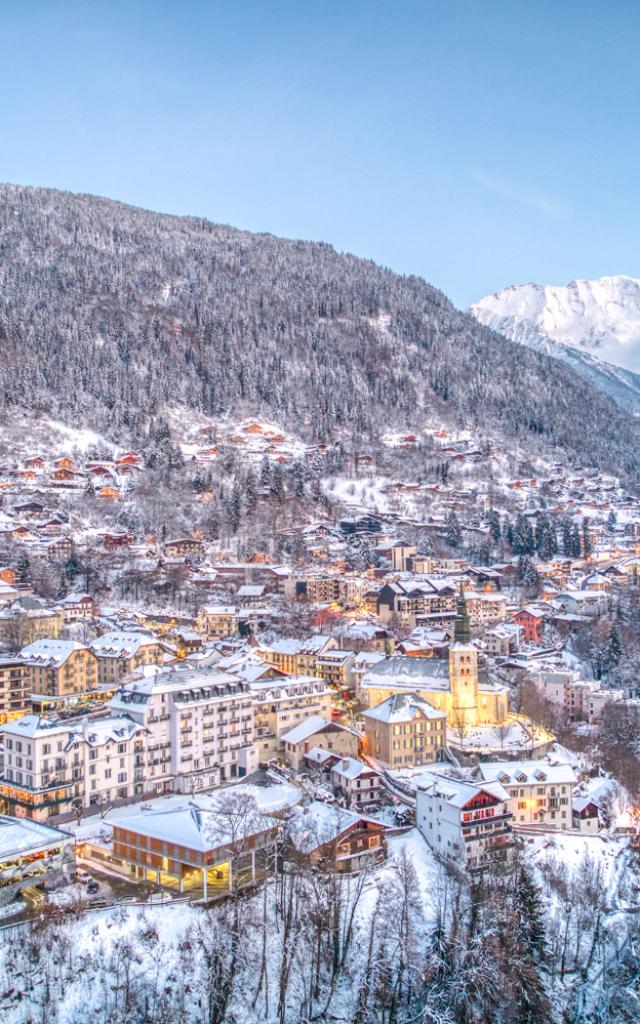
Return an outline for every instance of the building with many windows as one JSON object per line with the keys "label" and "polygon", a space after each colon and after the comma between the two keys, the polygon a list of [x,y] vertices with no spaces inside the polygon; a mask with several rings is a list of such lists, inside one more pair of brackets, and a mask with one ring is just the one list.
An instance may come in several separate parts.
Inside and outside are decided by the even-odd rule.
{"label": "building with many windows", "polygon": [[169,649],[150,633],[120,631],[100,635],[89,647],[97,659],[98,684],[117,686],[126,677],[131,675],[138,669],[147,665],[161,666]]}
{"label": "building with many windows", "polygon": [[567,829],[572,828],[572,807],[573,791],[578,781],[572,766],[568,763],[552,764],[545,760],[530,760],[517,762],[489,762],[478,764],[478,774],[483,782],[498,781],[509,795],[509,808],[513,816],[514,825],[543,824],[550,828]]}
{"label": "building with many windows", "polygon": [[0,724],[25,714],[30,709],[31,675],[30,668],[20,658],[0,657]]}
{"label": "building with many windows", "polygon": [[254,719],[252,695],[247,683],[216,669],[187,670],[179,668],[146,674],[125,684],[111,700],[110,707],[114,713],[126,715],[146,729],[147,770],[146,776],[149,789],[158,793],[174,790],[192,792],[217,786],[222,782],[241,777],[255,770],[258,759],[254,741]]}
{"label": "building with many windows", "polygon": [[416,794],[416,824],[427,843],[436,854],[471,870],[478,870],[508,860],[514,846],[512,831],[512,814],[509,808],[509,796],[499,782],[476,784],[434,775],[418,788]]}
{"label": "building with many windows", "polygon": [[51,639],[40,639],[24,647],[20,653],[20,657],[29,668],[31,673],[31,691],[36,694],[65,697],[83,694],[96,689],[98,685],[97,657],[86,645],[71,640]]}
{"label": "building with many windows", "polygon": [[446,743],[446,714],[436,709],[417,694],[408,692],[392,695],[386,701],[364,712],[365,748],[367,754],[383,765],[392,768],[408,767],[433,763]]}
{"label": "building with many windows", "polygon": [[328,721],[331,714],[331,689],[323,680],[310,676],[283,676],[276,679],[260,680],[249,684],[253,703],[255,734],[255,741],[261,761],[266,761],[278,754],[282,735],[312,716],[319,716]]}
{"label": "building with many windows", "polygon": [[143,794],[145,790],[145,728],[124,716],[91,719],[86,717],[61,721],[29,714],[1,727],[3,765],[0,780],[0,796],[6,809],[12,814],[42,820],[65,813],[122,802]]}

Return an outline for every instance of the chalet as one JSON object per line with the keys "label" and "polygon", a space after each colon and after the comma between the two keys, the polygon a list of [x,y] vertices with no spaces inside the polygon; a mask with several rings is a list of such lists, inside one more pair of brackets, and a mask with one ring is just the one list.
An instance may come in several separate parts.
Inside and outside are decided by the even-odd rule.
{"label": "chalet", "polygon": [[379,772],[372,768],[368,764],[353,758],[338,759],[331,769],[330,778],[335,791],[346,800],[348,806],[365,806],[373,804],[379,800],[381,791],[381,780]]}
{"label": "chalet", "polygon": [[46,464],[43,458],[38,456],[29,458],[24,461],[24,468],[29,469],[41,470],[45,468]]}
{"label": "chalet", "polygon": [[129,547],[134,543],[135,539],[134,534],[127,532],[122,532],[118,533],[105,533],[103,536],[103,542],[105,547],[111,549],[121,547]]}
{"label": "chalet", "polygon": [[201,541],[194,538],[180,538],[165,542],[163,550],[168,557],[190,557],[199,556],[202,550],[203,545]]}
{"label": "chalet", "polygon": [[593,797],[587,794],[577,794],[573,796],[572,817],[573,828],[587,834],[597,834],[600,828],[599,815],[599,806]]}
{"label": "chalet", "polygon": [[78,621],[87,621],[96,617],[99,613],[99,608],[96,602],[90,595],[81,593],[71,593],[56,603],[63,610],[65,623],[72,623]]}
{"label": "chalet", "polygon": [[67,556],[72,549],[73,545],[72,539],[68,536],[62,536],[43,544],[45,550],[49,557],[54,558]]}
{"label": "chalet", "polygon": [[42,518],[46,512],[46,506],[40,502],[34,501],[29,501],[15,505],[12,510],[15,515],[24,518]]}
{"label": "chalet", "polygon": [[112,485],[105,485],[96,492],[97,497],[107,500],[119,500],[121,495],[119,489]]}
{"label": "chalet", "polygon": [[561,613],[568,613],[572,615],[579,615],[591,618],[605,614],[609,606],[609,598],[607,592],[588,590],[567,590],[558,594],[554,602],[555,605]]}
{"label": "chalet", "polygon": [[383,862],[387,855],[386,835],[390,830],[388,825],[353,811],[314,801],[309,804],[297,807],[288,821],[288,847],[285,851],[285,858],[342,873],[349,873]]}
{"label": "chalet", "polygon": [[117,458],[116,462],[118,466],[126,466],[124,465],[136,466],[140,464],[141,460],[141,456],[135,451],[127,451]]}

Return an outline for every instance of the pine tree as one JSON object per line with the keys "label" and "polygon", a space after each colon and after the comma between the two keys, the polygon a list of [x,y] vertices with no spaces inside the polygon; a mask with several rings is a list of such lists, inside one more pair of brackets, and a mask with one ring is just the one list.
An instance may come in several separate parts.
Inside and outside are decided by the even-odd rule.
{"label": "pine tree", "polygon": [[271,496],[280,504],[284,503],[286,495],[284,477],[283,471],[281,465],[277,464],[275,467],[272,477],[270,491]]}
{"label": "pine tree", "polygon": [[610,633],[604,648],[604,658],[603,669],[606,673],[614,671],[617,667],[620,661],[622,652],[621,646],[620,635],[614,624],[611,628]]}
{"label": "pine tree", "polygon": [[541,513],[538,517],[535,534],[535,548],[538,554],[543,561],[549,561],[557,551],[557,542],[555,528],[545,513]]}
{"label": "pine tree", "polygon": [[18,581],[23,584],[27,582],[29,576],[30,562],[26,552],[22,551],[17,561],[16,569]]}
{"label": "pine tree", "polygon": [[264,456],[261,464],[260,475],[260,485],[262,488],[269,489],[271,488],[272,474],[272,466],[266,456]]}
{"label": "pine tree", "polygon": [[518,917],[520,936],[527,951],[535,957],[543,957],[545,953],[547,944],[545,922],[546,916],[540,889],[534,879],[528,866],[523,863],[518,871],[515,881],[514,908]]}
{"label": "pine tree", "polygon": [[446,540],[450,547],[456,548],[461,544],[462,535],[458,519],[455,512],[452,509],[448,514],[446,520]]}
{"label": "pine tree", "polygon": [[512,547],[514,554],[524,554],[531,555],[534,551],[534,536],[532,528],[528,518],[521,513],[517,517],[513,533],[513,540]]}
{"label": "pine tree", "polygon": [[496,543],[500,541],[502,534],[499,513],[494,509],[490,509],[487,513],[486,518],[492,538]]}
{"label": "pine tree", "polygon": [[589,530],[589,520],[585,516],[582,523],[582,550],[585,557],[591,554],[592,549],[592,545]]}
{"label": "pine tree", "polygon": [[256,510],[258,502],[258,496],[255,476],[253,471],[250,466],[247,472],[244,482],[244,503],[247,514],[252,515]]}

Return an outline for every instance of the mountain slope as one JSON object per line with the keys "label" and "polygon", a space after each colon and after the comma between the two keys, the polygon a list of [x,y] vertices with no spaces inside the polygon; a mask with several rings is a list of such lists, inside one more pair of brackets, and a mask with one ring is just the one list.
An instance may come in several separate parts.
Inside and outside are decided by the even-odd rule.
{"label": "mountain slope", "polygon": [[171,406],[213,415],[265,415],[311,439],[341,434],[373,438],[392,425],[411,426],[430,416],[535,441],[536,446],[559,446],[573,458],[635,475],[640,466],[639,425],[572,372],[544,354],[516,346],[454,308],[443,294],[416,277],[404,277],[324,245],[244,232],[198,219],[160,215],[96,197],[0,185],[0,396],[5,405],[36,409],[69,424],[82,424],[124,441],[142,441],[150,421]]}
{"label": "mountain slope", "polygon": [[479,301],[470,307],[470,311],[479,321],[519,343],[545,352],[568,363],[579,373],[623,407],[640,414],[640,374],[634,371],[640,370],[640,282],[630,277],[618,276],[589,281],[575,281],[564,287],[541,286],[534,284],[508,287]]}

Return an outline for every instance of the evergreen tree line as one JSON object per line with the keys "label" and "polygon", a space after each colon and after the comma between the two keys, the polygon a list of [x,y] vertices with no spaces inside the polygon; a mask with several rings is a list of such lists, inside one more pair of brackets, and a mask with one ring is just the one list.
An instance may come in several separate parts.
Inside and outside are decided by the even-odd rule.
{"label": "evergreen tree line", "polygon": [[[413,427],[424,414],[434,414],[482,433],[495,431],[543,449],[561,448],[575,464],[588,463],[634,477],[640,464],[640,425],[558,360],[507,341],[454,308],[441,292],[415,277],[404,277],[324,245],[253,235],[199,219],[167,217],[94,197],[4,185],[0,189],[0,396],[6,407],[21,406],[72,425],[85,424],[120,442],[139,444],[154,432],[153,423],[170,409],[184,417],[192,410],[212,416],[264,415],[305,437],[327,440],[339,433],[371,439],[393,426]],[[160,458],[173,458],[161,436],[154,437]]]}

